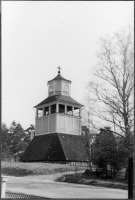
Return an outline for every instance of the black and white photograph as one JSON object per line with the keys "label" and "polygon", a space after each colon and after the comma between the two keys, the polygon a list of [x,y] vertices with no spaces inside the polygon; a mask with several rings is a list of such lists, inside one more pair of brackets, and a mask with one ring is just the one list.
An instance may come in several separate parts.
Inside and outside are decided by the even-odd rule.
{"label": "black and white photograph", "polygon": [[134,95],[134,1],[1,1],[1,63],[2,67],[1,78],[2,91],[1,104],[1,179],[1,199],[133,199],[134,182],[133,178],[134,136]]}

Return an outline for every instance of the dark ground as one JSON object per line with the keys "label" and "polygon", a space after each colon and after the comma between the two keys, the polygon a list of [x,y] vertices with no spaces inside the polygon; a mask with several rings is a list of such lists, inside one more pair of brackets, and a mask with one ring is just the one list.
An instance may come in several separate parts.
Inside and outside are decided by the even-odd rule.
{"label": "dark ground", "polygon": [[119,171],[119,174],[118,172],[115,178],[109,177],[108,178],[104,177],[97,177],[95,172],[94,172],[89,175],[85,175],[85,173],[77,173],[70,175],[64,175],[64,176],[57,179],[57,181],[62,182],[74,183],[79,184],[91,185],[103,187],[119,189],[127,190],[128,188],[128,182],[124,180],[124,171]]}

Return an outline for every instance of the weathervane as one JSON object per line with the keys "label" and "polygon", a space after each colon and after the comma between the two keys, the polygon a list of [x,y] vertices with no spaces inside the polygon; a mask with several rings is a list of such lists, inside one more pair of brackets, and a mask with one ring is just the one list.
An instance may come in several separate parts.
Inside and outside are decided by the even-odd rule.
{"label": "weathervane", "polygon": [[61,70],[60,66],[56,68],[58,68],[59,69],[58,73],[60,74],[60,68]]}

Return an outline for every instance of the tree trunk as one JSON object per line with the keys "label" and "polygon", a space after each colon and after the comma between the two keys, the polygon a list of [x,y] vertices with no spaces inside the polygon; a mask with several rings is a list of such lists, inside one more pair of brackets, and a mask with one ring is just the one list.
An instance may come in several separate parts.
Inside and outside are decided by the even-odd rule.
{"label": "tree trunk", "polygon": [[107,165],[106,166],[106,180],[108,177]]}
{"label": "tree trunk", "polygon": [[116,169],[114,164],[114,179],[115,177],[116,173]]}
{"label": "tree trunk", "polygon": [[125,173],[125,180],[129,179],[128,178],[128,168],[127,166]]}
{"label": "tree trunk", "polygon": [[91,159],[91,155],[89,155],[89,168],[91,172],[92,170]]}

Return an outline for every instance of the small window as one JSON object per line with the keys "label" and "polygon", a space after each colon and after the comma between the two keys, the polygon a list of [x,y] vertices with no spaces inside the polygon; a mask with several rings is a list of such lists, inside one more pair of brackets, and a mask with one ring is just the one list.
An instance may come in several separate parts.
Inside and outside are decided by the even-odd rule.
{"label": "small window", "polygon": [[49,115],[49,106],[48,106],[44,108],[44,116]]}
{"label": "small window", "polygon": [[38,109],[38,117],[37,115],[38,118],[43,116],[43,109],[41,108],[42,109]]}
{"label": "small window", "polygon": [[51,106],[51,114],[57,113],[56,112],[56,104],[52,105]]}
{"label": "small window", "polygon": [[65,113],[65,105],[59,104],[59,113]]}

